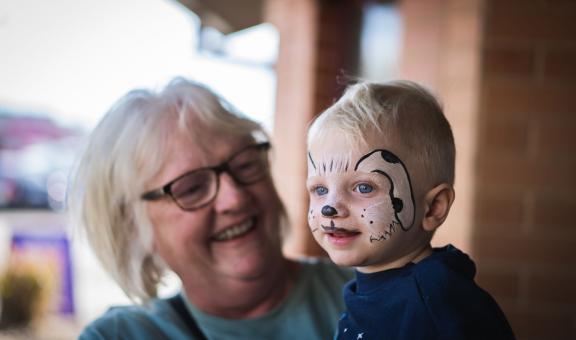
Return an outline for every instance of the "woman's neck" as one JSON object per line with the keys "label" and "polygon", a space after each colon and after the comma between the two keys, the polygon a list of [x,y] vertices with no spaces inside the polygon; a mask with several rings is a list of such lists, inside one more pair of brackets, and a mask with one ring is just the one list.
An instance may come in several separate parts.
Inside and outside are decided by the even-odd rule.
{"label": "woman's neck", "polygon": [[267,313],[280,304],[293,289],[298,275],[298,264],[284,259],[281,265],[275,266],[257,278],[246,279],[228,278],[223,278],[218,282],[200,282],[196,279],[183,284],[187,297],[198,309],[208,314],[220,317],[234,319],[243,319],[259,317]]}

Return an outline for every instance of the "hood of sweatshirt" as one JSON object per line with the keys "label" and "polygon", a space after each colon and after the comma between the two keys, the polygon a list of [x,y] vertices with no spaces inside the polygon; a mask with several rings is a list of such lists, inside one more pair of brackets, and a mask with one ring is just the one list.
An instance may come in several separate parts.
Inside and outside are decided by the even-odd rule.
{"label": "hood of sweatshirt", "polygon": [[402,267],[390,269],[379,272],[366,274],[356,271],[356,281],[352,290],[361,294],[365,294],[384,285],[388,282],[395,281],[404,277],[432,272],[436,273],[446,271],[450,271],[452,275],[460,277],[467,280],[473,280],[476,273],[476,266],[469,256],[452,245],[448,245],[440,248],[433,248],[432,254],[417,263],[409,263]]}

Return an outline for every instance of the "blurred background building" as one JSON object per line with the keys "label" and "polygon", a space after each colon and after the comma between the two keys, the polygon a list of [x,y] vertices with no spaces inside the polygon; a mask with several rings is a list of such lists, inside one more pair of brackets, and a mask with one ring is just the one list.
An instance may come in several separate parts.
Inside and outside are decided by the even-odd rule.
{"label": "blurred background building", "polygon": [[[306,173],[305,134],[308,122],[340,96],[347,83],[357,77],[380,81],[403,77],[425,84],[442,99],[457,140],[457,198],[449,218],[434,238],[436,244],[452,243],[470,253],[477,263],[479,283],[495,296],[509,318],[518,339],[576,339],[576,225],[569,213],[576,211],[576,155],[573,149],[576,143],[576,2],[569,0],[372,0],[144,0],[100,1],[60,0],[47,2],[0,0],[0,251],[0,273],[18,264],[44,287],[44,318],[34,330],[39,337],[74,338],[80,328],[111,304],[128,302],[92,258],[85,242],[68,225],[63,203],[68,173],[85,136],[114,101],[133,87],[158,87],[178,74],[206,83],[269,130],[275,146],[273,165],[278,187],[294,226],[284,248],[288,256],[322,255],[306,226],[307,197],[304,187]],[[168,294],[175,285],[169,285],[163,293]],[[34,285],[28,284],[28,292],[34,292]]]}

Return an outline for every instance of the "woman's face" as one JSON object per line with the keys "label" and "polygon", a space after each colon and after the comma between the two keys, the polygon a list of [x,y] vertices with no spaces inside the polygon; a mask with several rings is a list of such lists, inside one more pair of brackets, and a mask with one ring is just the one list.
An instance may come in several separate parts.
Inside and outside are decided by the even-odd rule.
{"label": "woman's face", "polygon": [[[270,266],[276,266],[282,259],[279,235],[279,221],[281,206],[269,175],[255,183],[248,185],[238,185],[227,172],[219,174],[220,186],[214,201],[195,211],[184,211],[168,196],[148,203],[148,211],[154,230],[154,243],[155,249],[174,272],[187,284],[202,285],[216,289],[225,282],[263,278]],[[202,148],[194,142],[194,138],[180,133],[175,133],[169,145],[164,166],[147,186],[148,190],[158,188],[185,173],[198,168],[216,166],[226,161],[235,153],[254,142],[247,138],[232,137],[216,133],[209,134],[211,141],[203,143],[211,148]]]}

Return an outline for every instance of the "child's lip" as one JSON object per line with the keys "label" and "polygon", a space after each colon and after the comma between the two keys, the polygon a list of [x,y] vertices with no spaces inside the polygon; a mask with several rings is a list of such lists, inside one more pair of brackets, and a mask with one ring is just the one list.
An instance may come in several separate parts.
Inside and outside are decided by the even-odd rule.
{"label": "child's lip", "polygon": [[353,237],[360,234],[362,232],[356,231],[335,231],[337,232],[333,232],[325,233],[331,237],[340,238]]}
{"label": "child's lip", "polygon": [[350,231],[342,229],[334,232],[326,232],[325,234],[328,241],[335,246],[344,246],[348,245],[354,241],[362,232],[356,231]]}
{"label": "child's lip", "polygon": [[322,230],[323,228],[324,233],[331,237],[336,238],[342,238],[353,237],[361,233],[360,231],[347,229],[345,228],[336,227],[334,221],[330,220],[330,226],[326,226],[321,224]]}

